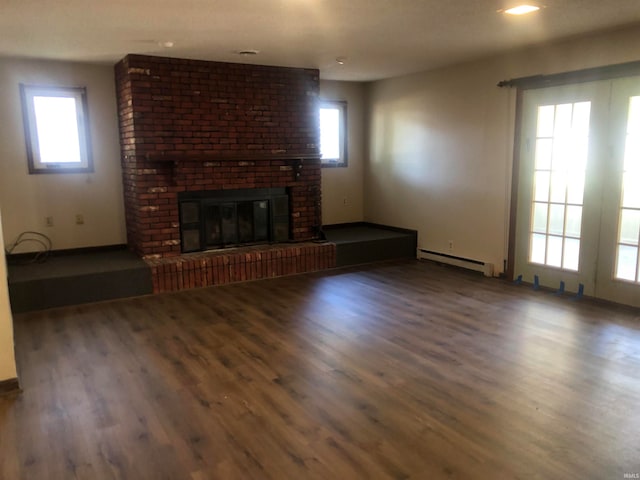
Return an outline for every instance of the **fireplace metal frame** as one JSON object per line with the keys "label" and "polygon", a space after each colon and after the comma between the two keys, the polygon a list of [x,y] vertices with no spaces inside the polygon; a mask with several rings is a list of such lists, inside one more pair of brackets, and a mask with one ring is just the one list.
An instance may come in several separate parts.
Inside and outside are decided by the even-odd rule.
{"label": "fireplace metal frame", "polygon": [[[181,252],[186,253],[258,244],[287,242],[291,239],[290,224],[289,188],[263,188],[261,189],[247,189],[181,192],[178,197],[181,243]],[[252,218],[255,227],[255,204],[266,203],[268,224],[266,228],[266,232],[257,238],[254,231],[252,239],[241,241],[237,211],[239,205],[253,202],[254,210]],[[211,244],[207,236],[207,211],[212,207],[222,209],[228,209],[231,205],[235,205],[235,241],[228,242],[224,237],[224,220],[220,219],[220,243]]]}

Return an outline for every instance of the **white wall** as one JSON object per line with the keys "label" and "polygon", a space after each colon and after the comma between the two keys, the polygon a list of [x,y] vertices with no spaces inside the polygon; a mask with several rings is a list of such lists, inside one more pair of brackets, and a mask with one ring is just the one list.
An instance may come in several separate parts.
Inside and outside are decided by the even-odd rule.
{"label": "white wall", "polygon": [[[38,231],[52,238],[54,249],[62,249],[126,243],[114,75],[112,66],[12,59],[0,59],[0,117],[2,121],[0,132],[0,204],[4,205],[3,220],[5,241],[9,246],[22,231]],[[28,171],[19,88],[20,83],[44,85],[85,86],[87,92],[93,156],[95,172],[88,174],[44,174],[30,175]],[[38,245],[30,244],[15,252],[39,250]],[[84,225],[75,225],[76,213],[84,216]],[[45,227],[46,216],[53,216],[54,227]]]}
{"label": "white wall", "polygon": [[[513,90],[497,88],[496,83],[500,80],[531,75],[555,73],[630,61],[640,60],[640,29],[636,28],[548,45],[428,72],[376,82],[368,86],[368,138],[369,158],[365,168],[364,219],[368,221],[419,230],[418,247],[463,257],[492,262],[500,272],[507,255],[508,214],[510,199],[515,111],[515,94]],[[453,249],[449,250],[449,241],[453,241]]]}
{"label": "white wall", "polygon": [[322,216],[324,225],[362,221],[364,216],[363,201],[363,183],[365,118],[365,89],[364,84],[355,82],[348,82],[326,81],[322,80],[320,84],[320,97],[324,100],[347,101],[347,127],[348,167],[322,168]]}
{"label": "white wall", "polygon": [[[0,381],[12,379],[17,377],[14,350],[14,344],[12,318],[10,307],[7,280],[6,264],[4,255],[0,255],[0,354]],[[0,216],[0,253],[4,250],[3,232],[1,226],[1,214]]]}

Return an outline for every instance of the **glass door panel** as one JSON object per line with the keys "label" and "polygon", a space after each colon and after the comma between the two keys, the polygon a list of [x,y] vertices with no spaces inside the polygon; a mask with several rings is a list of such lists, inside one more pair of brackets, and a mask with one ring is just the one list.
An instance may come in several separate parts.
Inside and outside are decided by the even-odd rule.
{"label": "glass door panel", "polygon": [[540,285],[558,289],[563,281],[568,291],[577,291],[581,287],[588,293],[594,293],[595,277],[594,255],[597,250],[599,223],[590,212],[595,211],[598,218],[600,205],[592,199],[598,196],[599,186],[586,180],[591,176],[597,176],[598,158],[602,147],[597,134],[602,123],[601,116],[607,105],[599,100],[601,93],[606,91],[606,81],[586,84],[525,91],[523,97],[522,135],[520,141],[520,175],[518,187],[518,210],[516,230],[515,275],[523,275],[523,280],[534,284],[536,278]]}
{"label": "glass door panel", "polygon": [[626,131],[624,159],[622,177],[622,186],[621,205],[619,209],[619,220],[616,257],[616,265],[614,277],[617,279],[640,283],[640,265],[638,251],[640,243],[640,136],[640,96],[634,96],[629,99],[629,110]]}
{"label": "glass door panel", "polygon": [[607,171],[602,180],[604,185],[601,239],[602,244],[598,262],[598,279],[596,296],[616,302],[640,307],[640,119],[640,78],[639,77],[612,80],[609,124],[609,156],[606,162]]}
{"label": "glass door panel", "polygon": [[237,217],[238,239],[238,243],[243,244],[254,242],[254,223],[253,214],[254,210],[252,201],[237,202]]}
{"label": "glass door panel", "polygon": [[220,209],[221,207],[222,244],[227,245],[238,244],[237,220],[236,205],[235,203],[222,203]]}
{"label": "glass door panel", "polygon": [[540,105],[537,109],[537,120],[534,150],[533,194],[530,236],[529,262],[574,271],[579,270],[580,239],[584,189],[584,180],[586,169],[589,139],[590,101],[552,105]]}
{"label": "glass door panel", "polygon": [[221,246],[223,242],[222,235],[222,219],[219,205],[215,204],[205,206],[205,233],[206,245],[209,247]]}
{"label": "glass door panel", "polygon": [[253,215],[254,223],[255,241],[268,241],[269,237],[269,201],[265,200],[253,201]]}

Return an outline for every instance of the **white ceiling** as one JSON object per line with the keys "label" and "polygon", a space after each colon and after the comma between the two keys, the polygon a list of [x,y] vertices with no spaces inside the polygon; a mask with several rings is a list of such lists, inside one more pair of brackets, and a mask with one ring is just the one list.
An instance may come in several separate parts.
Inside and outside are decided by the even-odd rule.
{"label": "white ceiling", "polygon": [[[374,80],[433,68],[524,46],[632,24],[640,21],[640,0],[544,0],[546,7],[539,12],[524,17],[509,17],[496,11],[518,0],[0,0],[0,56],[11,56],[94,62],[114,63],[129,53],[138,53],[207,60],[316,68],[320,69],[322,78],[344,80]],[[236,52],[247,49],[260,50],[259,55],[252,57],[240,56]],[[158,43],[174,41],[174,48],[165,48]],[[334,60],[338,57],[346,57],[346,64],[340,65]]]}

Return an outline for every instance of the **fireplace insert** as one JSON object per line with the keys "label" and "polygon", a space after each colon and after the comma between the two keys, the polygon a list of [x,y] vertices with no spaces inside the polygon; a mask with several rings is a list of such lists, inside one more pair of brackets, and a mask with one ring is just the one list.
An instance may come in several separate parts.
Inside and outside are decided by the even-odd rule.
{"label": "fireplace insert", "polygon": [[265,188],[263,189],[249,189],[185,192],[178,194],[182,253],[254,244],[284,242],[290,240],[289,223],[289,196],[286,188]]}

